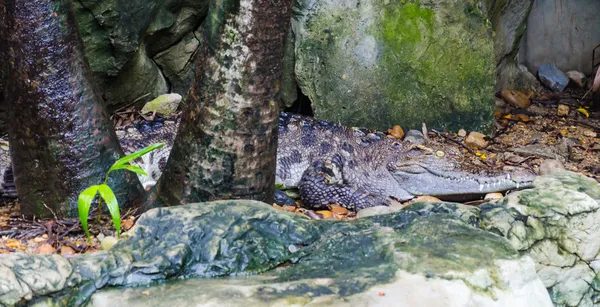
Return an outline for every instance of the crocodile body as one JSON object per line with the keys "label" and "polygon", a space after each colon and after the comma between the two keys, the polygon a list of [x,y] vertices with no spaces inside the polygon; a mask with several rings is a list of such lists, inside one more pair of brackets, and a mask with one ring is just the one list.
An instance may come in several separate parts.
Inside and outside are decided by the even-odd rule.
{"label": "crocodile body", "polygon": [[[282,113],[280,117],[277,159],[276,182],[290,188],[298,188],[304,206],[315,209],[324,208],[329,204],[336,203],[350,209],[358,209],[380,205],[389,205],[391,199],[404,201],[419,195],[440,196],[458,194],[471,194],[506,190],[528,186],[533,181],[533,174],[525,171],[513,170],[508,173],[504,170],[492,171],[468,162],[457,148],[443,144],[430,143],[423,147],[390,138],[383,133],[347,127],[303,116]],[[163,121],[119,128],[116,132],[125,153],[128,154],[156,142],[166,142],[165,147],[136,161],[150,176],[139,176],[146,188],[156,183],[166,162],[178,128],[177,121]],[[3,187],[0,191],[5,196],[12,196],[7,184],[13,182],[10,167],[3,159],[2,163]]]}
{"label": "crocodile body", "polygon": [[425,147],[391,138],[382,133],[355,128],[351,128],[311,118],[283,113],[280,115],[276,182],[287,187],[297,187],[304,205],[314,209],[326,208],[330,204],[335,203],[351,209],[359,209],[380,205],[390,205],[390,199],[405,201],[420,195],[429,195],[441,197],[454,195],[475,194],[508,190],[529,186],[535,175],[524,169],[506,169],[491,170],[475,163],[464,156],[457,146],[430,142]]}

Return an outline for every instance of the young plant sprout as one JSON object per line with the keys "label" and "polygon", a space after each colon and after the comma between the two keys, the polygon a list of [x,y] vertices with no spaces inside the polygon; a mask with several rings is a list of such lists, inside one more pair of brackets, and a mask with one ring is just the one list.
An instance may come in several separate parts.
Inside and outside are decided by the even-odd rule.
{"label": "young plant sprout", "polygon": [[91,204],[97,194],[99,194],[98,205],[98,214],[100,214],[103,199],[108,208],[117,233],[117,239],[120,235],[121,230],[120,223],[120,212],[118,202],[115,195],[110,187],[106,184],[110,173],[116,170],[126,170],[146,176],[149,176],[143,169],[137,166],[130,164],[130,162],[154,150],[164,146],[164,143],[156,143],[124,157],[116,161],[110,168],[106,174],[104,182],[99,185],[94,185],[89,187],[79,194],[78,201],[78,211],[83,230],[84,230],[89,241],[91,242],[91,239],[88,227],[88,217]]}

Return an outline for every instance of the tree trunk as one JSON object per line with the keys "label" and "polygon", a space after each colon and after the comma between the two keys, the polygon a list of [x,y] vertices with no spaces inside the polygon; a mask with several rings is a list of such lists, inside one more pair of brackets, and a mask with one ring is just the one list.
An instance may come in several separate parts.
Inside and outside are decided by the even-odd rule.
{"label": "tree trunk", "polygon": [[[7,93],[9,108],[9,141],[17,190],[20,200],[22,213],[28,216],[47,217],[77,217],[77,196],[87,186],[101,183],[110,165],[123,154],[104,106],[92,84],[82,51],[82,45],[78,38],[71,10],[71,0],[0,0],[0,7],[4,3],[7,10],[7,43],[9,59]],[[143,190],[135,174],[127,172],[116,172],[108,182],[115,192],[121,205],[126,205],[142,197]]]}
{"label": "tree trunk", "polygon": [[156,192],[146,204],[150,206],[183,204],[190,202],[224,199],[252,199],[270,202],[273,196],[275,175],[277,135],[279,111],[278,106],[281,78],[284,40],[290,22],[291,0],[214,0],[211,4],[204,26],[203,40],[196,64],[196,77],[189,94],[181,125],[165,170],[156,187]]}

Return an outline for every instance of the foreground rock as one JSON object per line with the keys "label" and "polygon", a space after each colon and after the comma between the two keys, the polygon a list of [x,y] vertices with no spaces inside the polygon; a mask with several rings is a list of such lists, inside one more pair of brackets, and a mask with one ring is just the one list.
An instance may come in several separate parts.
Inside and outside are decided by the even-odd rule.
{"label": "foreground rock", "polygon": [[568,172],[561,172],[539,177],[534,183],[534,188],[517,192],[495,202],[481,207],[481,228],[506,237],[521,254],[529,256],[535,260],[538,274],[548,289],[554,303],[558,306],[597,306],[600,302],[600,186],[597,182],[582,175]]}
{"label": "foreground rock", "polygon": [[460,128],[486,132],[491,121],[494,86],[494,67],[491,31],[478,4],[468,0],[412,1],[390,1],[378,0],[352,1],[300,0],[295,2],[295,13],[292,21],[295,58],[287,57],[287,61],[294,61],[296,79],[300,88],[310,99],[317,117],[342,123],[349,126],[364,126],[381,130],[398,124],[406,129],[419,128],[424,120],[428,128],[456,130]]}
{"label": "foreground rock", "polygon": [[553,306],[545,289],[535,274],[535,267],[530,258],[520,256],[507,240],[473,227],[477,221],[452,205],[438,204],[415,204],[413,209],[346,222],[311,221],[300,216],[277,211],[265,204],[252,201],[223,201],[152,210],[143,215],[127,236],[109,251],[68,259],[62,257],[18,254],[0,255],[0,303],[9,305],[33,298],[32,304],[82,305],[98,289],[110,286],[140,286],[169,279],[195,277],[216,277],[237,274],[264,273],[244,279],[192,280],[148,288],[107,290],[94,295],[89,302],[94,306],[116,305],[147,306],[203,304],[240,306],[257,305],[321,304],[363,306],[375,304],[407,306]]}
{"label": "foreground rock", "polygon": [[[259,305],[321,305],[352,306],[382,305],[411,306],[553,306],[598,306],[600,298],[600,184],[579,174],[567,172],[555,172],[536,179],[533,188],[515,192],[501,199],[476,207],[442,202],[414,203],[398,212],[382,212],[350,222],[318,221],[276,210],[265,204],[252,201],[223,201],[152,210],[143,215],[133,229],[109,251],[67,259],[54,255],[0,254],[0,304],[12,305],[27,300],[41,304],[107,306],[111,305],[150,306],[204,304],[236,306]],[[180,281],[140,288],[114,288],[114,286],[143,286],[169,280],[194,277],[219,277],[248,274],[253,276]]]}

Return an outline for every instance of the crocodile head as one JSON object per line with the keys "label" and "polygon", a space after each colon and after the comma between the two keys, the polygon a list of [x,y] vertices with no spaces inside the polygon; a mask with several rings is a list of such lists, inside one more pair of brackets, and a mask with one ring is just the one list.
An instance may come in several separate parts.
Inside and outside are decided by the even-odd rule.
{"label": "crocodile head", "polygon": [[390,169],[392,175],[404,190],[414,196],[423,195],[429,195],[439,197],[443,199],[468,199],[488,192],[498,192],[531,186],[535,176],[532,172],[522,168],[504,169],[494,169],[482,166],[480,161],[469,160],[456,148],[440,147],[435,145],[431,148],[410,148],[401,156],[405,158],[397,159]]}

